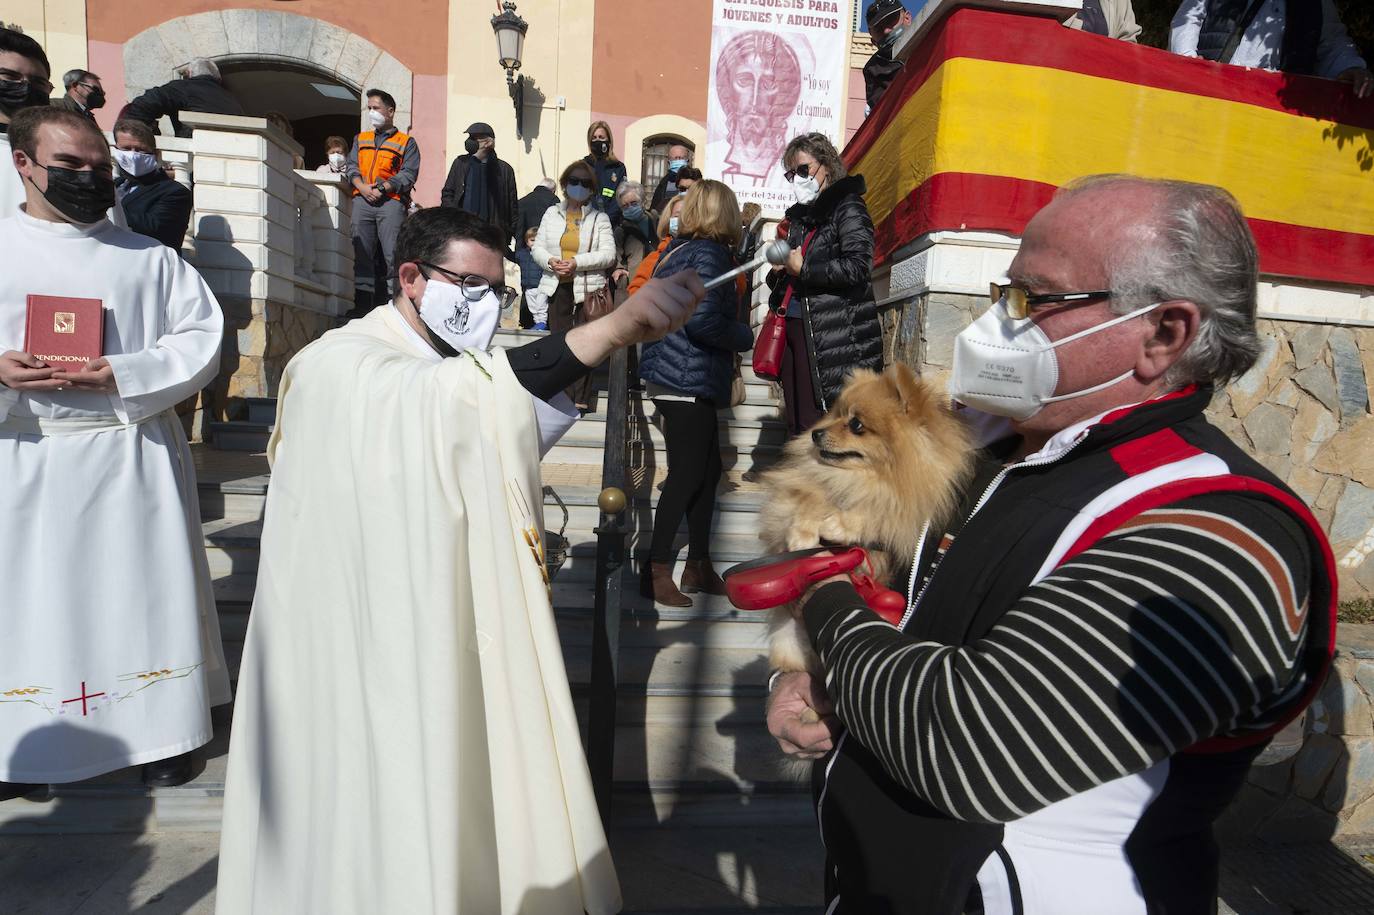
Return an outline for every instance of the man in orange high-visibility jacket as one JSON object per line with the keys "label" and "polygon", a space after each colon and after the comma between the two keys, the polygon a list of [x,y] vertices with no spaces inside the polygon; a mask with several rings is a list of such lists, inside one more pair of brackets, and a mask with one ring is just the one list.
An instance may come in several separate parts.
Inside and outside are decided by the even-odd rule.
{"label": "man in orange high-visibility jacket", "polygon": [[[371,88],[367,93],[368,116],[372,129],[361,133],[355,138],[345,169],[345,175],[353,188],[352,230],[355,258],[355,316],[365,313],[378,303],[389,300],[396,288],[395,245],[420,168],[420,151],[413,138],[397,129],[393,122],[396,110],[395,100],[388,92]],[[385,291],[374,266],[379,245],[385,264]]]}

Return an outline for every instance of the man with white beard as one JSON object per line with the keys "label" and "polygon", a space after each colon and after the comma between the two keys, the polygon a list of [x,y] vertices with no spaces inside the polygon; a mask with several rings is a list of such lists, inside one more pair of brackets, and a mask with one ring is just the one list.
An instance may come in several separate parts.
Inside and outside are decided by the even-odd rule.
{"label": "man with white beard", "polygon": [[[24,109],[8,124],[15,168],[25,184],[26,203],[0,225],[0,244],[8,263],[0,278],[0,501],[0,576],[6,597],[0,619],[0,778],[12,796],[29,784],[72,782],[143,763],[145,783],[163,786],[179,784],[192,775],[188,752],[211,739],[210,707],[230,699],[203,542],[191,458],[174,406],[200,390],[216,373],[223,320],[217,302],[197,273],[166,246],[111,224],[105,216],[116,195],[107,142],[89,118],[47,106]],[[102,355],[74,370],[24,351],[32,296],[99,300],[103,312]],[[51,335],[80,329],[88,314],[45,313]]]}

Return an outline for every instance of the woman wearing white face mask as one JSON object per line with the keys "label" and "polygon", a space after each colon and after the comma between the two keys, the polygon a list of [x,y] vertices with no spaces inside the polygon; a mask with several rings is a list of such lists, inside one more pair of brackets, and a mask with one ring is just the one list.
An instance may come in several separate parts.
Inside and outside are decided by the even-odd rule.
{"label": "woman wearing white face mask", "polygon": [[190,190],[170,177],[163,168],[156,153],[155,137],[149,127],[141,121],[121,120],[116,123],[113,132],[116,144],[113,154],[117,168],[116,186],[118,197],[131,230],[157,240],[175,250],[180,250],[188,227],[193,207],[193,198]]}
{"label": "woman wearing white face mask", "polygon": [[[538,229],[533,247],[534,258],[544,271],[538,290],[549,297],[548,318],[549,331],[555,333],[572,329],[577,309],[589,295],[607,286],[606,272],[616,265],[617,255],[612,223],[607,214],[595,208],[591,198],[599,186],[593,168],[581,160],[566,167],[559,179],[564,199],[546,211]],[[567,392],[580,410],[589,406],[591,380],[589,375]]]}
{"label": "woman wearing white face mask", "polygon": [[835,147],[822,133],[807,133],[792,139],[784,152],[783,163],[797,203],[787,210],[788,240],[793,249],[786,264],[769,272],[770,308],[786,311],[787,344],[780,367],[785,409],[790,435],[799,435],[822,416],[834,400],[849,373],[856,368],[882,369],[883,343],[871,282],[874,229],[863,198],[866,187],[862,176],[848,175]]}
{"label": "woman wearing white face mask", "polygon": [[346,167],[349,148],[348,141],[340,136],[328,136],[325,141],[326,161],[316,168],[316,173],[336,175],[342,178]]}

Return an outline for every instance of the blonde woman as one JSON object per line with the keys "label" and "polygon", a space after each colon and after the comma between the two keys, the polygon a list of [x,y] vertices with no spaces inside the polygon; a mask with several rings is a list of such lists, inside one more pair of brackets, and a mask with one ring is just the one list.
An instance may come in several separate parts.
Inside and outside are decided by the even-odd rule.
{"label": "blonde woman", "polygon": [[679,196],[672,199],[666,204],[662,213],[658,218],[657,230],[660,240],[655,249],[644,256],[630,279],[627,292],[632,295],[651,277],[661,255],[671,241],[678,228],[679,218],[684,199]]}
{"label": "blonde woman", "polygon": [[[596,187],[595,172],[586,162],[578,161],[566,167],[559,179],[564,199],[544,212],[533,246],[534,259],[544,272],[537,289],[548,298],[548,327],[552,333],[565,332],[573,327],[577,309],[589,295],[606,286],[606,272],[616,265],[617,255],[611,219],[590,204]],[[586,410],[589,404],[591,379],[588,375],[567,391],[579,409]]]}
{"label": "blonde woman", "polygon": [[622,220],[622,210],[617,198],[617,192],[627,173],[626,166],[615,156],[613,136],[609,124],[603,120],[592,123],[587,132],[589,155],[582,160],[594,170],[597,182],[593,200],[596,207],[610,215],[613,227],[618,227]]}
{"label": "blonde woman", "polygon": [[[664,605],[684,607],[692,604],[690,593],[724,594],[724,585],[712,566],[709,545],[716,490],[722,473],[717,409],[729,406],[735,354],[749,350],[754,342],[749,325],[740,320],[741,302],[738,284],[729,282],[711,291],[682,329],[642,348],[639,374],[662,419],[667,451],[667,474],[654,518],[650,566],[643,585],[645,595]],[[685,270],[694,270],[705,280],[721,275],[734,266],[734,252],[742,232],[740,207],[731,189],[718,181],[700,181],[683,198],[678,232],[659,257],[653,276],[666,277]],[[688,552],[680,588],[672,580],[673,540],[685,515],[689,529]]]}

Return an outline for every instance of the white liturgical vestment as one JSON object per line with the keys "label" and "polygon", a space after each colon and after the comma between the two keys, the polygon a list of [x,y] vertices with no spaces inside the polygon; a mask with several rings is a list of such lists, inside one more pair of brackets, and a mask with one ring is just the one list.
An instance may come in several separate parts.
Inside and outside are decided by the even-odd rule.
{"label": "white liturgical vestment", "polygon": [[115,375],[117,394],[69,391],[27,393],[0,386],[0,706],[0,782],[66,782],[182,753],[210,739],[210,706],[229,701],[229,691],[199,517],[194,470],[183,430],[172,408],[207,384],[217,369],[223,319],[217,302],[196,271],[160,243],[102,221],[89,228],[37,220],[21,212],[0,222],[0,351],[23,351],[28,294],[101,299],[105,307],[103,348]]}
{"label": "white liturgical vestment", "polygon": [[238,685],[225,796],[217,903],[219,913],[543,915],[607,915],[621,910],[618,884],[594,799],[550,601],[541,548],[543,523],[537,412],[501,350],[432,360],[419,349],[398,311],[382,306],[298,352],[281,379],[258,579]]}

